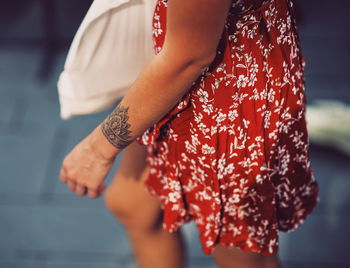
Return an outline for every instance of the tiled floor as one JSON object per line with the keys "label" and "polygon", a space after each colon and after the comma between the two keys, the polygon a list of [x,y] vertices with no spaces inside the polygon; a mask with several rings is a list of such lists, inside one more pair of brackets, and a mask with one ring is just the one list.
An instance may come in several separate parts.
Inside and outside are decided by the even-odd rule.
{"label": "tiled floor", "polygon": [[[68,121],[62,121],[59,117],[59,108],[55,84],[64,59],[64,53],[60,56],[51,78],[45,83],[36,79],[42,55],[40,50],[9,46],[0,46],[0,239],[0,268],[57,268],[90,268],[135,267],[129,243],[122,227],[105,209],[102,198],[97,199],[81,198],[68,191],[65,185],[58,180],[58,172],[63,156],[99,122],[106,116],[107,112],[74,118]],[[321,201],[318,206],[301,227],[292,233],[280,233],[280,256],[286,268],[341,268],[350,267],[350,194],[350,157],[328,147],[311,144],[311,162],[320,186]],[[346,0],[333,1],[328,10],[324,0],[319,5],[314,1],[298,1],[302,22],[300,28],[303,49],[307,62],[307,94],[310,101],[320,98],[336,98],[350,103],[349,85],[350,55],[350,42],[349,23],[344,18],[346,13],[342,7]],[[210,258],[202,254],[195,227],[193,223],[185,225],[184,230],[190,258],[188,268],[215,267]],[[118,166],[120,155],[116,162],[114,169]]]}

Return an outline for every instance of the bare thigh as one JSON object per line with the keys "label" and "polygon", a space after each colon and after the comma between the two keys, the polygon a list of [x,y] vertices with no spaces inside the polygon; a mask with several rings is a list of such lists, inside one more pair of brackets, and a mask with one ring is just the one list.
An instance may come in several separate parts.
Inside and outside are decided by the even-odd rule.
{"label": "bare thigh", "polygon": [[244,251],[238,248],[234,247],[225,247],[222,245],[218,245],[214,250],[212,256],[217,264],[222,268],[282,268],[277,254],[270,256],[264,256],[260,254],[254,252]]}
{"label": "bare thigh", "polygon": [[112,181],[106,191],[104,198],[106,206],[126,227],[133,228],[155,228],[161,223],[162,211],[160,207],[160,203],[158,198],[150,194],[145,187],[144,183],[148,176],[149,172],[149,168],[145,161],[147,153],[147,149],[146,146],[140,144],[135,141],[124,149],[121,160],[121,162]]}

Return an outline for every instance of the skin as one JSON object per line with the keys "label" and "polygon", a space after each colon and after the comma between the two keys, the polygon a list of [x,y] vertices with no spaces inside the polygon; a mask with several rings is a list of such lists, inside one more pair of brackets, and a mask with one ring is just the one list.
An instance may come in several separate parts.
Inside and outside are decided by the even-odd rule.
{"label": "skin", "polygon": [[[164,267],[175,268],[184,266],[183,246],[181,233],[168,234],[158,225],[161,214],[160,204],[155,198],[146,193],[142,187],[148,171],[146,166],[139,169],[143,172],[126,175],[137,161],[144,161],[144,157],[134,158],[146,147],[134,142],[137,137],[159,120],[177,103],[207,66],[211,64],[216,55],[216,51],[229,8],[231,0],[188,0],[184,1],[169,1],[167,11],[167,33],[162,49],[144,69],[137,78],[125,96],[111,114],[77,145],[73,149],[63,160],[60,176],[60,180],[67,185],[68,189],[80,196],[88,196],[96,199],[104,193],[106,186],[103,182],[108,174],[117,155],[124,150],[129,155],[121,166],[112,184],[106,194],[106,204],[113,214],[125,225],[135,252],[136,257],[141,267],[145,268],[150,267],[156,268]],[[276,257],[257,256],[235,249],[225,249],[217,247],[213,255],[220,267],[244,267],[275,268]],[[131,208],[131,204],[143,205],[145,212],[144,217],[138,218]],[[165,258],[159,258],[160,253]],[[126,190],[123,195],[121,189]]]}
{"label": "skin", "polygon": [[124,226],[133,249],[133,253],[137,263],[137,267],[148,268],[176,268],[185,267],[185,246],[181,230],[175,233],[169,233],[162,228],[162,224],[163,215],[158,198],[152,195],[144,189],[144,182],[147,178],[149,172],[149,168],[146,164],[145,159],[147,152],[146,147],[134,142],[124,149],[121,160],[113,180],[107,189],[104,195],[104,199],[106,207],[116,219],[120,223]]}
{"label": "skin", "polygon": [[130,134],[132,132],[129,130],[130,126],[128,122],[129,117],[128,114],[128,107],[124,107],[119,104],[114,110],[106,119],[103,123],[101,127],[102,132],[110,143],[117,148],[122,150],[132,142]]}
{"label": "skin", "polygon": [[[146,130],[163,117],[181,98],[187,91],[198,77],[214,59],[216,55],[216,51],[229,8],[231,0],[190,0],[186,1],[169,1],[167,12],[167,32],[162,49],[142,71],[112,114],[77,145],[73,149],[65,158],[63,162],[60,179],[67,184],[70,190],[76,191],[78,195],[83,195],[84,186],[89,197],[94,198],[100,196],[105,186],[102,184],[117,154]],[[121,107],[126,110],[127,124],[120,127],[112,127],[112,118],[121,114]],[[116,133],[128,133],[127,140],[123,140],[122,134],[108,140],[105,135],[108,131]]]}

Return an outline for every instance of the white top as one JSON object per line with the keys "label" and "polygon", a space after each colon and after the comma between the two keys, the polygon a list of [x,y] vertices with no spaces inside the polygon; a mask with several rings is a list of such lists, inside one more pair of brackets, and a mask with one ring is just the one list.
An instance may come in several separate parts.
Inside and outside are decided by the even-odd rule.
{"label": "white top", "polygon": [[64,67],[57,84],[61,111],[61,119],[67,119],[76,115],[97,112],[111,107],[119,98],[123,97],[130,86],[145,66],[154,56],[152,32],[152,22],[155,0],[94,0],[82,22],[74,38],[68,53]]}

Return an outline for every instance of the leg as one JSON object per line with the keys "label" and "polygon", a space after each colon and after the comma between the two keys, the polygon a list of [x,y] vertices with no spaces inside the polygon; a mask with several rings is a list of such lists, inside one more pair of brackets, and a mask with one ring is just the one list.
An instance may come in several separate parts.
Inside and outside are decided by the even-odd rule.
{"label": "leg", "polygon": [[219,267],[224,268],[282,268],[277,255],[269,256],[264,256],[260,254],[252,252],[247,252],[235,247],[227,248],[219,244],[215,249],[212,256]]}
{"label": "leg", "polygon": [[146,268],[182,268],[184,265],[184,248],[183,239],[180,231],[173,233],[169,233],[163,230],[161,225],[162,217],[162,212],[158,198],[151,195],[144,187],[144,182],[148,175],[149,169],[145,161],[147,151],[144,145],[139,144],[135,141],[124,150],[120,166],[112,182],[107,189],[104,198],[105,204],[108,210],[115,216],[117,220],[123,224],[128,235],[139,267]]}

